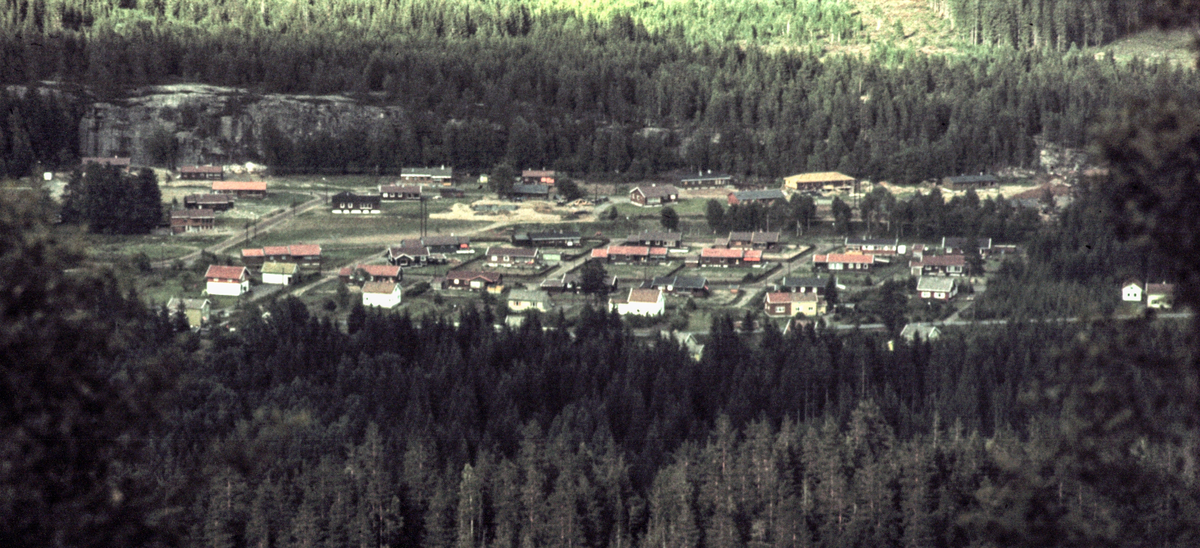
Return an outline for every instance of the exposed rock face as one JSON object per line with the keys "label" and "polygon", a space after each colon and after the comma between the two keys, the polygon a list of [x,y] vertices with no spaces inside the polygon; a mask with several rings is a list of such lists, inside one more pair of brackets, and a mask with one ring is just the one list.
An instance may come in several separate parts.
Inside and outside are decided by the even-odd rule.
{"label": "exposed rock face", "polygon": [[149,87],[130,97],[117,102],[101,102],[92,104],[81,121],[80,133],[80,151],[83,156],[130,156],[134,164],[147,165],[154,164],[154,142],[174,137],[177,148],[174,161],[179,165],[217,163],[236,163],[262,157],[261,141],[264,128],[270,121],[284,134],[294,139],[324,133],[336,135],[349,130],[366,130],[369,136],[386,125],[402,120],[406,116],[402,108],[366,105],[344,96],[259,95],[242,89],[190,84]]}

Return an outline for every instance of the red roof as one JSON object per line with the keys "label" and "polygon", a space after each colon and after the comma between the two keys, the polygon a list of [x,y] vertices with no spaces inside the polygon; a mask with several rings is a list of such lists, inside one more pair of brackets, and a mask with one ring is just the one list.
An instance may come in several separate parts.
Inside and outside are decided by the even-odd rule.
{"label": "red roof", "polygon": [[775,292],[766,294],[766,304],[774,304],[809,301],[815,301],[819,299],[816,293],[784,292]]}
{"label": "red roof", "polygon": [[231,181],[213,181],[212,190],[217,191],[261,191],[265,192],[267,189],[267,182]]}
{"label": "red roof", "polygon": [[205,277],[208,279],[240,279],[244,277],[246,272],[246,268],[242,266],[209,265]]}
{"label": "red roof", "polygon": [[492,272],[459,270],[461,271],[449,271],[446,276],[447,279],[462,279],[467,280],[481,278],[493,283],[499,283],[501,276],[499,273]]}
{"label": "red roof", "polygon": [[268,256],[281,256],[290,255],[289,251],[288,246],[265,246],[263,249],[263,253]]}
{"label": "red roof", "polygon": [[668,252],[667,248],[663,247],[649,247],[649,255],[654,256],[666,256]]}
{"label": "red roof", "polygon": [[392,294],[398,285],[394,282],[368,282],[363,285],[362,290],[363,293],[381,294]]}
{"label": "red roof", "polygon": [[952,254],[950,255],[926,256],[922,259],[909,266],[965,266],[965,257],[962,255]]}
{"label": "red roof", "polygon": [[701,257],[708,258],[723,258],[742,259],[745,254],[745,250],[736,248],[732,249],[716,248],[706,248],[701,250]]}
{"label": "red roof", "polygon": [[761,250],[746,250],[744,258],[745,261],[756,262],[761,262],[763,254]]}
{"label": "red roof", "polygon": [[246,249],[242,249],[241,253],[243,257],[261,257],[265,256],[263,248],[248,248]]}
{"label": "red roof", "polygon": [[608,256],[608,248],[596,248],[591,251],[591,258],[597,258],[606,259]]}
{"label": "red roof", "polygon": [[358,265],[357,267],[373,277],[394,277],[399,276],[401,270],[401,266],[385,265]]}
{"label": "red roof", "polygon": [[874,255],[866,254],[830,254],[826,255],[814,255],[813,263],[849,263],[870,264],[874,264]]}
{"label": "red roof", "polygon": [[628,302],[657,303],[661,294],[660,290],[654,289],[646,289],[636,288],[631,290],[628,298]]}
{"label": "red roof", "polygon": [[319,244],[297,244],[288,246],[287,245],[290,255],[295,256],[317,256],[321,255],[321,248]]}
{"label": "red roof", "polygon": [[648,256],[650,253],[650,248],[643,246],[608,246],[607,251],[608,255],[642,256]]}
{"label": "red roof", "polygon": [[421,194],[421,187],[416,185],[406,185],[390,184],[381,186],[381,192],[390,193],[413,194]]}

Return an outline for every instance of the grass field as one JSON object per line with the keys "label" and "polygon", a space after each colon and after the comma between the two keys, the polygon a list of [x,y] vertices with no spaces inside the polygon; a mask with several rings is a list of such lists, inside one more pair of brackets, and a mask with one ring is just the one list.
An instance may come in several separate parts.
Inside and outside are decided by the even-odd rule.
{"label": "grass field", "polygon": [[[349,244],[367,243],[355,240],[378,238],[384,236],[395,236],[390,243],[398,244],[402,237],[413,237],[419,233],[420,221],[416,215],[400,215],[389,213],[374,215],[335,215],[328,211],[318,209],[301,214],[269,232],[253,239],[252,244],[256,246],[269,245],[285,245],[302,242],[321,243],[341,240]],[[430,219],[427,224],[428,233],[432,235],[460,233],[488,225],[487,221],[442,220]]]}

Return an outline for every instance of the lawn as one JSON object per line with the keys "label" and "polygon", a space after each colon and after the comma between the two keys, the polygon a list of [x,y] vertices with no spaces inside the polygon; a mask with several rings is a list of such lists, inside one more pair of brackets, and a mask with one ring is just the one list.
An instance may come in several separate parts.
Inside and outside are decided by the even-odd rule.
{"label": "lawn", "polygon": [[[375,215],[336,215],[324,210],[313,210],[299,215],[285,224],[251,240],[253,246],[272,245],[286,245],[301,242],[321,243],[335,241],[341,238],[349,240],[384,236],[394,236],[393,240],[379,245],[398,244],[401,238],[413,238],[419,233],[420,221],[416,215],[398,215],[390,213]],[[466,232],[490,224],[486,221],[444,220],[430,219],[427,224],[428,233],[434,235]]]}
{"label": "lawn", "polygon": [[681,262],[677,261],[671,261],[658,265],[605,265],[605,270],[610,276],[615,276],[622,282],[647,279],[651,279],[655,277],[668,275],[679,268]]}
{"label": "lawn", "polygon": [[123,258],[130,258],[143,254],[152,261],[176,259],[223,240],[221,236],[198,236],[189,234],[185,236],[159,235],[118,235],[82,234],[82,240],[92,257],[101,260],[115,260]]}

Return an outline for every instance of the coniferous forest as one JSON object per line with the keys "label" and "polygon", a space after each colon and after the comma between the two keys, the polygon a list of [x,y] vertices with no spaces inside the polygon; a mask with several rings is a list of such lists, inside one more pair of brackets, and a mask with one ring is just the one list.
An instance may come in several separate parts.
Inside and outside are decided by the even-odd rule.
{"label": "coniferous forest", "polygon": [[[468,169],[546,164],[573,173],[645,175],[672,169],[718,168],[765,179],[804,170],[832,170],[898,182],[1037,162],[1036,138],[1067,146],[1094,144],[1111,171],[1049,225],[1037,228],[1001,203],[923,194],[898,206],[897,219],[921,233],[960,227],[974,234],[1016,234],[1029,245],[1029,261],[1005,264],[981,309],[997,311],[1029,292],[1059,293],[1062,310],[1086,316],[1079,322],[1008,321],[949,331],[937,340],[911,342],[872,332],[773,328],[718,316],[700,357],[669,337],[640,337],[619,317],[591,307],[575,321],[547,314],[515,328],[497,327],[498,306],[486,294],[456,317],[408,317],[355,308],[341,326],[288,297],[243,310],[232,329],[193,333],[175,310],[145,308],[133,287],[108,270],[77,268],[87,255],[44,200],[22,191],[0,195],[0,546],[384,547],[740,547],[1195,546],[1200,540],[1200,376],[1197,323],[1190,319],[1110,319],[1070,290],[1070,283],[1110,282],[1139,259],[1179,281],[1178,306],[1200,305],[1197,181],[1197,75],[1191,68],[1077,52],[1155,22],[1200,20],[1197,2],[951,0],[931,2],[963,44],[952,53],[928,52],[883,41],[847,1],[541,2],[386,0],[354,2],[141,0],[1,0],[0,83],[17,87],[54,79],[72,94],[0,93],[0,172],[21,177],[40,165],[71,166],[79,157],[77,127],[88,100],[116,100],[136,86],[183,81],[243,87],[263,93],[337,93],[404,106],[410,116],[372,146],[328,146],[350,136],[265,136],[261,152],[274,166],[319,169],[445,163]],[[104,215],[104,192],[81,197],[67,213]]]}

